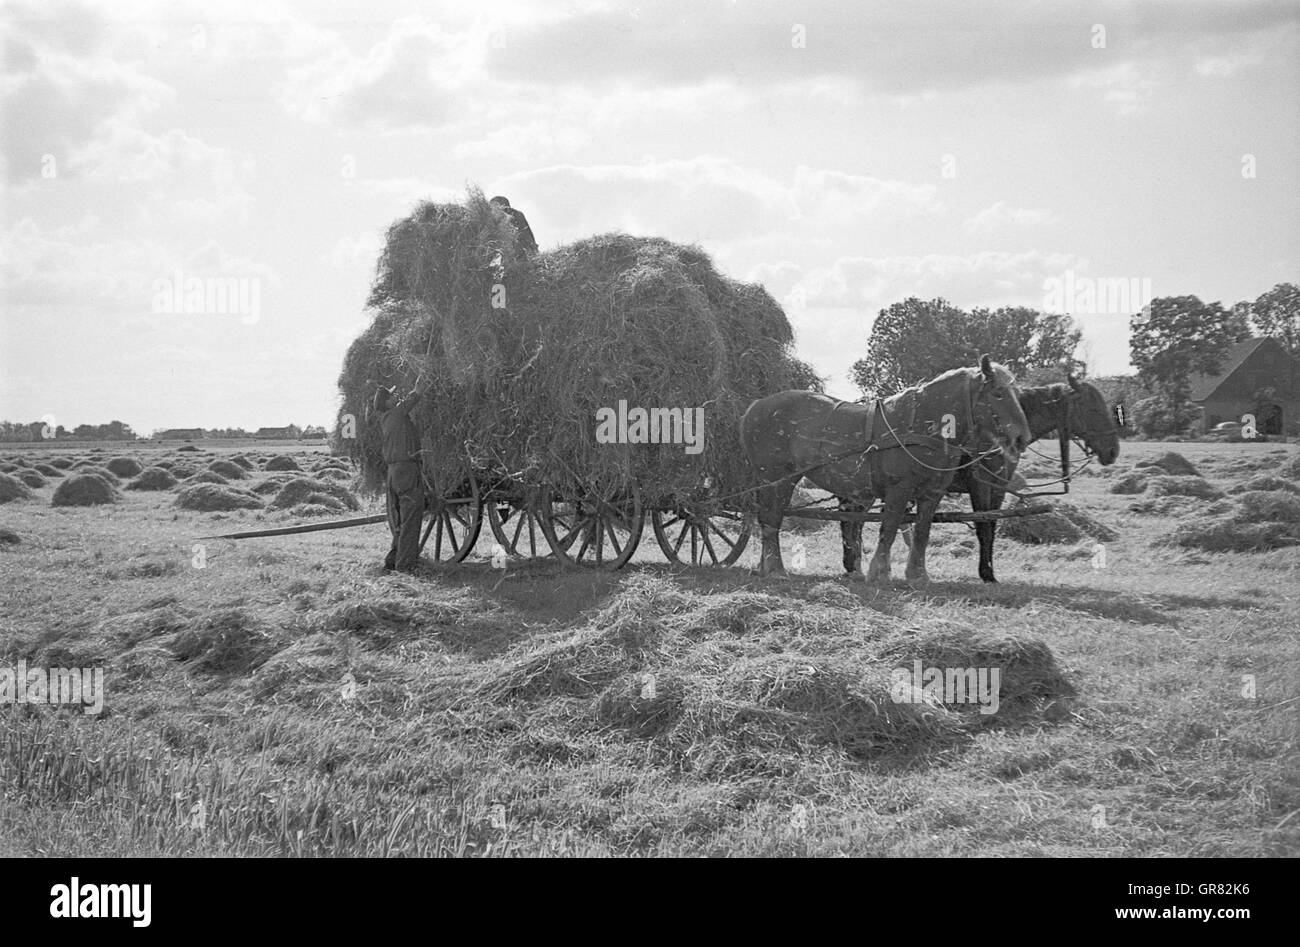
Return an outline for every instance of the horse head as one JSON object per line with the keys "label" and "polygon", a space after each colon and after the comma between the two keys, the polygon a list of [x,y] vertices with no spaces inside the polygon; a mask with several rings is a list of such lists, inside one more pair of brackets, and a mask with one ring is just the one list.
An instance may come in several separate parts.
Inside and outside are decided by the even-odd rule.
{"label": "horse head", "polygon": [[977,450],[981,453],[998,446],[1013,465],[1032,439],[1029,423],[1020,404],[1018,390],[1013,376],[1004,366],[992,362],[986,353],[981,358],[978,369],[971,370],[971,413],[974,423]]}
{"label": "horse head", "polygon": [[1079,380],[1071,373],[1067,378],[1069,389],[1066,395],[1066,415],[1070,436],[1082,440],[1088,453],[1095,454],[1102,465],[1108,466],[1114,463],[1119,455],[1120,445],[1119,432],[1113,412],[1102,395],[1095,386]]}

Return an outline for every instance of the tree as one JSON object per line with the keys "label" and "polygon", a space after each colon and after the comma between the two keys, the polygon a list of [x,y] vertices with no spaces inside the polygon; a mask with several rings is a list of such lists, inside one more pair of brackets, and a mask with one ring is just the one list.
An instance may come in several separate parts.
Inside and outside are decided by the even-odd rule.
{"label": "tree", "polygon": [[1171,413],[1176,414],[1188,400],[1191,373],[1215,374],[1220,368],[1225,351],[1232,343],[1250,335],[1241,311],[1227,311],[1218,303],[1204,303],[1195,296],[1155,298],[1144,312],[1145,319],[1133,318],[1130,323],[1130,356],[1142,382],[1158,397],[1163,398]]}
{"label": "tree", "polygon": [[887,395],[928,379],[953,367],[977,365],[980,355],[987,353],[1020,377],[1037,369],[1054,369],[1057,377],[1064,371],[1082,370],[1082,364],[1073,357],[1081,335],[1068,315],[1043,313],[1027,307],[977,308],[968,313],[942,299],[926,301],[912,296],[881,311],[871,329],[866,357],[853,364],[852,378],[867,396]]}
{"label": "tree", "polygon": [[1291,283],[1280,283],[1248,305],[1240,302],[1239,306],[1247,306],[1251,322],[1259,335],[1277,338],[1292,356],[1300,357],[1300,287]]}

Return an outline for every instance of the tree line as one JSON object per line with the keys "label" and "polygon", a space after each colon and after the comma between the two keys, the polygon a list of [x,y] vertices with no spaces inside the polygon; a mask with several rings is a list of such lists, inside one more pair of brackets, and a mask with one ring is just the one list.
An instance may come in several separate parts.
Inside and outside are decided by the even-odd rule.
{"label": "tree line", "polygon": [[[868,335],[866,356],[854,363],[850,376],[866,398],[885,397],[956,366],[976,364],[980,355],[988,352],[1014,372],[1023,385],[1063,381],[1067,372],[1085,378],[1088,366],[1075,355],[1082,334],[1069,316],[1022,307],[960,309],[942,298],[927,301],[912,297],[881,310]],[[1255,299],[1228,306],[1190,296],[1156,298],[1140,312],[1130,315],[1130,358],[1136,374],[1089,378],[1110,402],[1126,404],[1136,430],[1153,437],[1183,432],[1197,417],[1198,409],[1189,400],[1193,375],[1218,373],[1229,345],[1254,336],[1272,336],[1294,357],[1300,357],[1300,286],[1283,282]]]}
{"label": "tree line", "polygon": [[[45,440],[92,441],[136,440],[140,437],[129,424],[115,420],[103,425],[81,424],[69,430],[62,425],[51,426],[45,421],[22,422],[0,421],[0,442],[35,442]],[[257,434],[241,428],[211,429],[201,429],[195,428],[190,436],[206,439],[226,439],[253,438]],[[311,438],[324,438],[327,434],[325,427],[318,425],[309,425],[300,429],[295,423],[287,426],[288,437]],[[160,429],[152,432],[150,437],[159,438],[172,429]]]}

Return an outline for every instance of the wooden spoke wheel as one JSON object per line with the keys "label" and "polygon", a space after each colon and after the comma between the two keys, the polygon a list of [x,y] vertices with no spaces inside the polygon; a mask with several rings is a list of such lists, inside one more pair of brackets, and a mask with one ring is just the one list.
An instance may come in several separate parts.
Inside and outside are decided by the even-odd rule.
{"label": "wooden spoke wheel", "polygon": [[547,515],[541,511],[544,506],[549,512],[550,502],[531,499],[521,502],[506,500],[493,500],[486,504],[489,527],[498,544],[510,555],[526,558],[542,558],[553,554],[553,549],[546,537],[543,522]]}
{"label": "wooden spoke wheel", "polygon": [[657,541],[666,558],[673,562],[690,565],[732,565],[741,557],[747,545],[752,531],[753,519],[750,514],[714,508],[685,502],[670,510],[652,510],[651,515],[652,526]]}
{"label": "wooden spoke wheel", "polygon": [[432,537],[431,551],[433,559],[438,562],[458,562],[463,560],[475,546],[481,529],[482,521],[482,506],[476,481],[471,476],[454,495],[429,500],[426,509],[428,520],[421,539],[420,550],[424,551]]}
{"label": "wooden spoke wheel", "polygon": [[608,498],[590,495],[578,500],[561,499],[538,507],[539,522],[547,540],[558,558],[567,563],[615,570],[627,563],[635,552],[644,527],[644,514],[638,492],[631,495]]}

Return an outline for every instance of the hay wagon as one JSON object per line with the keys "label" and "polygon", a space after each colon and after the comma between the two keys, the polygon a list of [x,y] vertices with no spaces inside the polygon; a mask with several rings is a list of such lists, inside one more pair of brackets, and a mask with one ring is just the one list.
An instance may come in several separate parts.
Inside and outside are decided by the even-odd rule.
{"label": "hay wagon", "polygon": [[[629,562],[642,541],[647,516],[659,549],[668,561],[685,565],[732,565],[743,555],[753,531],[754,515],[745,502],[756,486],[725,492],[707,476],[693,490],[648,498],[637,487],[604,495],[586,486],[576,475],[564,486],[526,487],[503,476],[484,473],[467,477],[450,495],[431,500],[420,548],[439,562],[462,562],[476,546],[485,518],[496,544],[509,556],[527,559],[554,558],[567,564],[617,569]],[[935,523],[978,523],[1045,514],[1053,509],[1046,503],[1030,503],[1006,509],[978,512],[940,511],[932,517]],[[882,512],[822,508],[818,502],[786,509],[785,517],[842,522],[880,522]],[[915,513],[906,514],[903,523],[914,523]],[[1068,492],[1068,469],[1064,480]]]}

